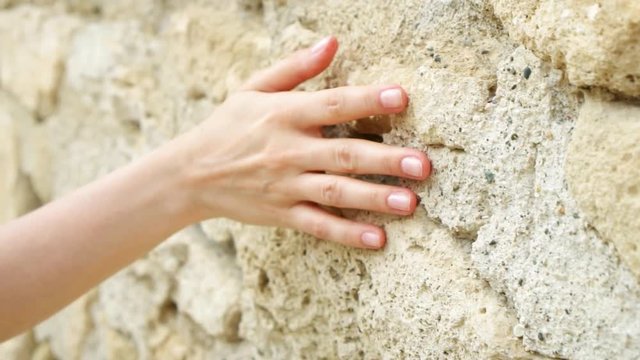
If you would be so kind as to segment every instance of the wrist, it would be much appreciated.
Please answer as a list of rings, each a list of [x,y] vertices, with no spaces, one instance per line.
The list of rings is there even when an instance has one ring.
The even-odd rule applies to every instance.
[[[173,228],[179,229],[207,218],[197,199],[197,194],[194,190],[190,180],[189,160],[179,146],[175,146],[174,142],[170,142],[142,159],[138,165],[142,176],[148,182],[153,204],[164,216]]]

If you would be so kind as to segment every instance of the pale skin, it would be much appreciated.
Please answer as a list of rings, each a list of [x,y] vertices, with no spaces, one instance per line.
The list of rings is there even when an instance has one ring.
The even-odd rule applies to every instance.
[[[247,223],[294,228],[319,238],[358,248],[381,249],[386,243],[385,233],[379,226],[349,220],[336,215],[321,206],[367,210],[404,216],[412,214],[417,205],[416,194],[405,188],[371,183],[345,176],[345,174],[380,174],[424,181],[430,174],[430,162],[422,151],[355,139],[327,139],[322,137],[321,128],[373,115],[401,113],[409,103],[406,92],[398,85],[352,86],[312,92],[292,91],[297,85],[317,75],[329,66],[338,48],[336,38],[328,37],[311,48],[301,51],[250,78],[240,91],[233,94],[207,119],[198,126],[140,159],[70,194],[0,227],[0,342],[45,319],[108,277],[146,253],[172,234],[190,224],[210,218],[224,217]]]

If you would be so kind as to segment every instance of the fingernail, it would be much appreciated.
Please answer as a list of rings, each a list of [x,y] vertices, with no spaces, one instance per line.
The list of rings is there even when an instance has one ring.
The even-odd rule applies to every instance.
[[[379,248],[381,245],[381,238],[377,233],[371,232],[364,232],[361,236],[362,243],[366,246],[372,248]]]
[[[411,200],[409,196],[405,193],[398,192],[390,194],[387,199],[387,204],[392,208],[403,211],[410,211],[410,206]]]
[[[320,41],[315,45],[312,47],[311,52],[314,55],[321,53],[326,47],[328,44],[331,38],[332,37],[326,37]]]
[[[404,173],[410,176],[417,177],[423,177],[423,165],[421,160],[416,157],[410,156],[411,157],[406,157],[401,160],[401,168]]]
[[[395,89],[388,89],[381,92],[380,97],[381,102],[383,107],[388,108],[398,108],[403,106],[403,98],[401,89],[393,88]]]

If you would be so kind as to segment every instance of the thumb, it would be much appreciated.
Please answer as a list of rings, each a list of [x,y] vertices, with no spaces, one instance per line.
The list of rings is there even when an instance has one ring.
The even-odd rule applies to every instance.
[[[326,69],[331,63],[338,49],[338,43],[335,37],[331,36],[325,38],[314,45],[313,47],[298,51],[289,57],[280,61],[269,68],[259,72],[253,76],[242,86],[241,90],[250,90],[266,92],[272,92],[287,91],[291,90],[303,82],[314,77]]]

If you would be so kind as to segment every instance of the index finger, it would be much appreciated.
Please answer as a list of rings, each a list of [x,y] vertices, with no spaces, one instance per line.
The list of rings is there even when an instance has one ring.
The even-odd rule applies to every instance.
[[[338,49],[338,43],[335,37],[331,36],[324,39],[311,48],[298,51],[287,58],[278,62],[273,66],[254,75],[248,80],[242,88],[242,90],[251,90],[267,92],[273,92],[288,91],[294,88],[303,82],[316,76],[326,69],[331,63]]]
[[[391,114],[402,112],[408,104],[408,97],[404,89],[397,85],[373,85],[371,86],[350,86],[305,93],[291,93],[290,96],[298,97],[294,102],[295,114],[295,122],[304,127],[333,125],[349,121],[374,115]]]

